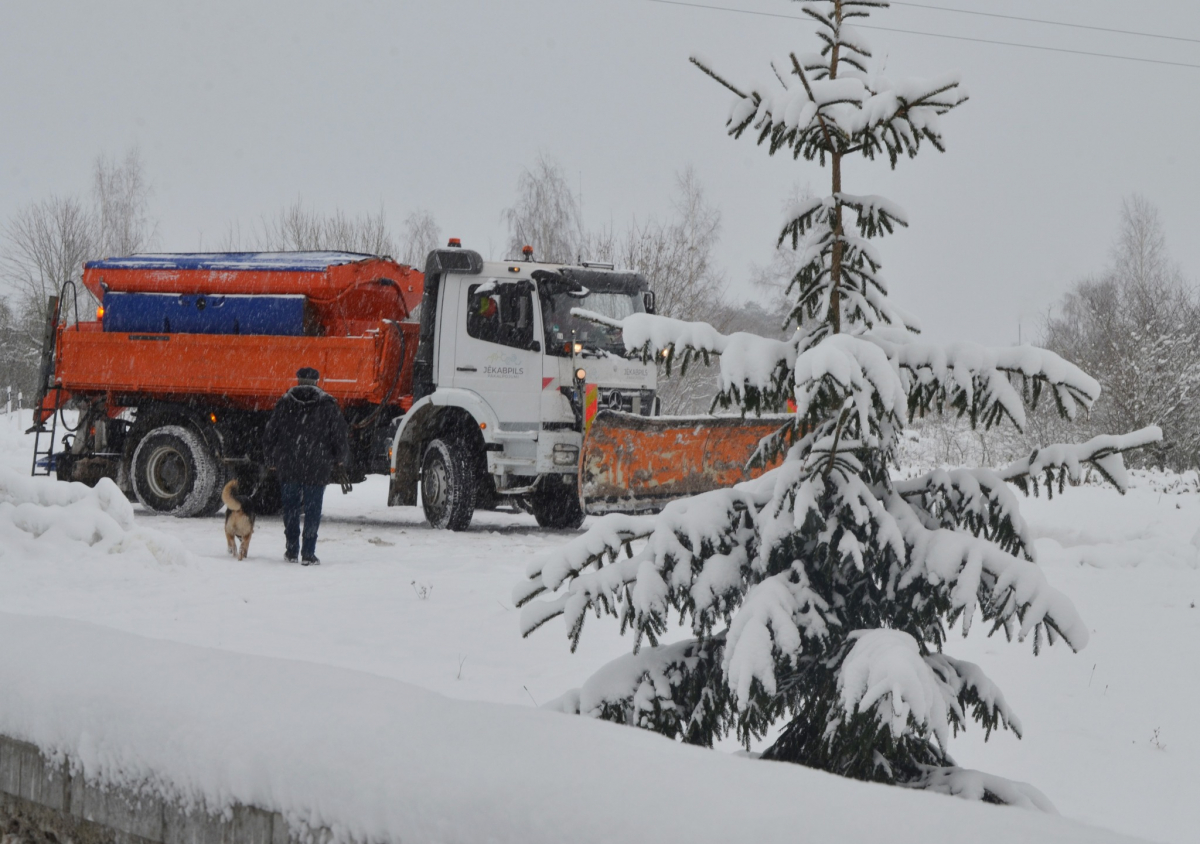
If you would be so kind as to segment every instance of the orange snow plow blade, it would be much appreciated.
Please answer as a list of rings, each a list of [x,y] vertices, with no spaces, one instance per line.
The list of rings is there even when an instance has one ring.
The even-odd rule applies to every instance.
[[[647,417],[604,409],[597,414],[584,441],[580,462],[580,499],[586,514],[658,511],[670,501],[729,486],[757,476],[771,466],[749,470],[745,466],[763,438],[778,432],[790,419],[789,415],[754,418],[697,416],[693,417]]]

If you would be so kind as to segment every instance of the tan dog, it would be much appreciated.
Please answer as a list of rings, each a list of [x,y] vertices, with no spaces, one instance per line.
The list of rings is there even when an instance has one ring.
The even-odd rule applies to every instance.
[[[248,500],[237,497],[238,482],[236,479],[228,482],[222,490],[221,498],[227,509],[224,529],[227,540],[229,554],[239,560],[246,558],[251,537],[254,529],[256,516]],[[240,550],[235,547],[235,538],[240,540]]]

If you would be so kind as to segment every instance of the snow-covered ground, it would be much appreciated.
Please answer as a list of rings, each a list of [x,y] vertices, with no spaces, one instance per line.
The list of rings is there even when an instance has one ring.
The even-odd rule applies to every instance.
[[[955,844],[967,838],[978,844],[1040,841],[1062,844],[1122,844],[1134,840],[1050,815],[842,779],[794,765],[756,761],[682,745],[645,731],[524,706],[458,701],[389,678],[308,662],[247,655],[141,637],[82,622],[0,613],[0,682],[0,706],[0,725],[51,752],[64,754],[89,777],[212,811],[239,802],[282,812],[300,840],[327,840],[304,834],[314,827],[329,827],[336,841],[556,844],[560,842],[791,842],[798,839],[856,844]]]
[[[478,513],[470,531],[452,535],[427,529],[418,508],[386,508],[384,479],[375,477],[346,496],[329,489],[316,569],[284,564],[281,521],[261,518],[247,561],[227,557],[220,518],[181,521],[136,510],[136,528],[118,553],[101,553],[77,541],[53,539],[58,525],[36,541],[52,552],[31,554],[15,541],[0,550],[0,613],[68,618],[153,638],[246,654],[295,659],[401,680],[454,698],[533,706],[581,684],[596,668],[630,648],[611,623],[591,621],[577,653],[570,654],[560,621],[522,641],[510,595],[530,558],[563,542],[571,533],[538,530],[531,517]],[[1049,581],[1070,596],[1093,632],[1089,646],[1077,655],[1060,645],[1034,658],[1028,644],[1007,643],[976,625],[968,639],[951,636],[950,654],[978,662],[1000,685],[1025,726],[1025,740],[997,734],[985,745],[980,730],[963,734],[951,746],[959,764],[1030,782],[1043,791],[1066,817],[1159,841],[1191,842],[1200,828],[1200,803],[1191,797],[1200,781],[1193,762],[1200,754],[1200,720],[1193,715],[1200,686],[1200,561],[1191,539],[1200,527],[1200,497],[1144,484],[1123,498],[1105,487],[1082,487],[1053,500],[1029,499],[1025,507]],[[32,447],[27,415],[0,417],[0,464],[27,475]]]

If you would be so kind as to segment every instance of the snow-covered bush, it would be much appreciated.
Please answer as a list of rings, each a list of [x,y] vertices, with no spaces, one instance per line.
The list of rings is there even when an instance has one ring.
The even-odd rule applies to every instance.
[[[33,560],[50,555],[76,556],[80,553],[80,545],[106,553],[145,552],[158,564],[181,564],[188,561],[188,553],[179,540],[155,530],[138,527],[135,523],[133,507],[114,482],[103,477],[94,488],[80,483],[67,483],[46,478],[25,476],[6,468],[0,468],[0,555],[11,553]]]
[[[514,592],[525,635],[561,614],[572,642],[578,642],[587,612],[612,615],[634,633],[634,650],[555,703],[557,708],[646,727],[703,746],[733,730],[747,745],[782,720],[782,732],[763,755],[855,777],[1022,805],[1045,806],[1032,789],[956,768],[946,746],[952,734],[974,719],[986,730],[1021,727],[999,690],[978,667],[943,654],[949,627],[981,621],[1010,638],[1031,639],[1035,651],[1062,638],[1073,650],[1085,646],[1089,632],[1069,600],[1045,581],[1012,488],[1053,492],[1091,466],[1121,488],[1127,481],[1120,453],[1158,440],[1158,429],[1043,448],[1003,469],[940,469],[900,482],[890,475],[906,420],[950,412],[985,430],[1004,422],[1024,428],[1027,408],[1047,399],[1069,420],[1088,410],[1100,392],[1095,380],[1053,353],[1028,346],[992,349],[968,342],[940,345],[920,341],[914,320],[890,302],[874,239],[907,222],[903,210],[883,197],[844,192],[841,165],[845,156],[887,157],[893,167],[928,144],[943,149],[940,117],[967,99],[956,78],[893,80],[868,71],[869,47],[849,22],[884,2],[829,0],[802,7],[817,24],[821,53],[789,56],[771,65],[783,90],[736,87],[699,58],[692,61],[735,94],[727,126],[736,138],[751,130],[761,145],[831,167],[832,193],[793,207],[780,233],[801,255],[793,283],[795,334],[786,342],[638,313],[619,322],[628,351],[682,360],[719,358],[719,402],[752,411],[795,399],[794,419],[759,448],[760,460],[783,455],[783,463],[752,482],[671,503],[657,516],[610,515],[551,555],[535,561]],[[663,645],[674,614],[693,638]]]
[[[901,472],[907,476],[923,473],[935,468],[964,465],[973,465],[995,468],[1004,466],[1025,455],[1036,445],[1028,433],[1022,434],[1010,426],[999,426],[988,429],[972,426],[969,419],[952,415],[934,415],[915,420],[903,433],[897,452],[897,461]]]

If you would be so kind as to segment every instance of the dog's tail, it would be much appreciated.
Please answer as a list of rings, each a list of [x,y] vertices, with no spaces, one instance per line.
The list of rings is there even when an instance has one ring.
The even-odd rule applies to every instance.
[[[228,482],[224,487],[221,494],[221,499],[229,511],[238,511],[243,509],[242,503],[236,496],[236,491],[238,487],[238,481],[235,479]]]

